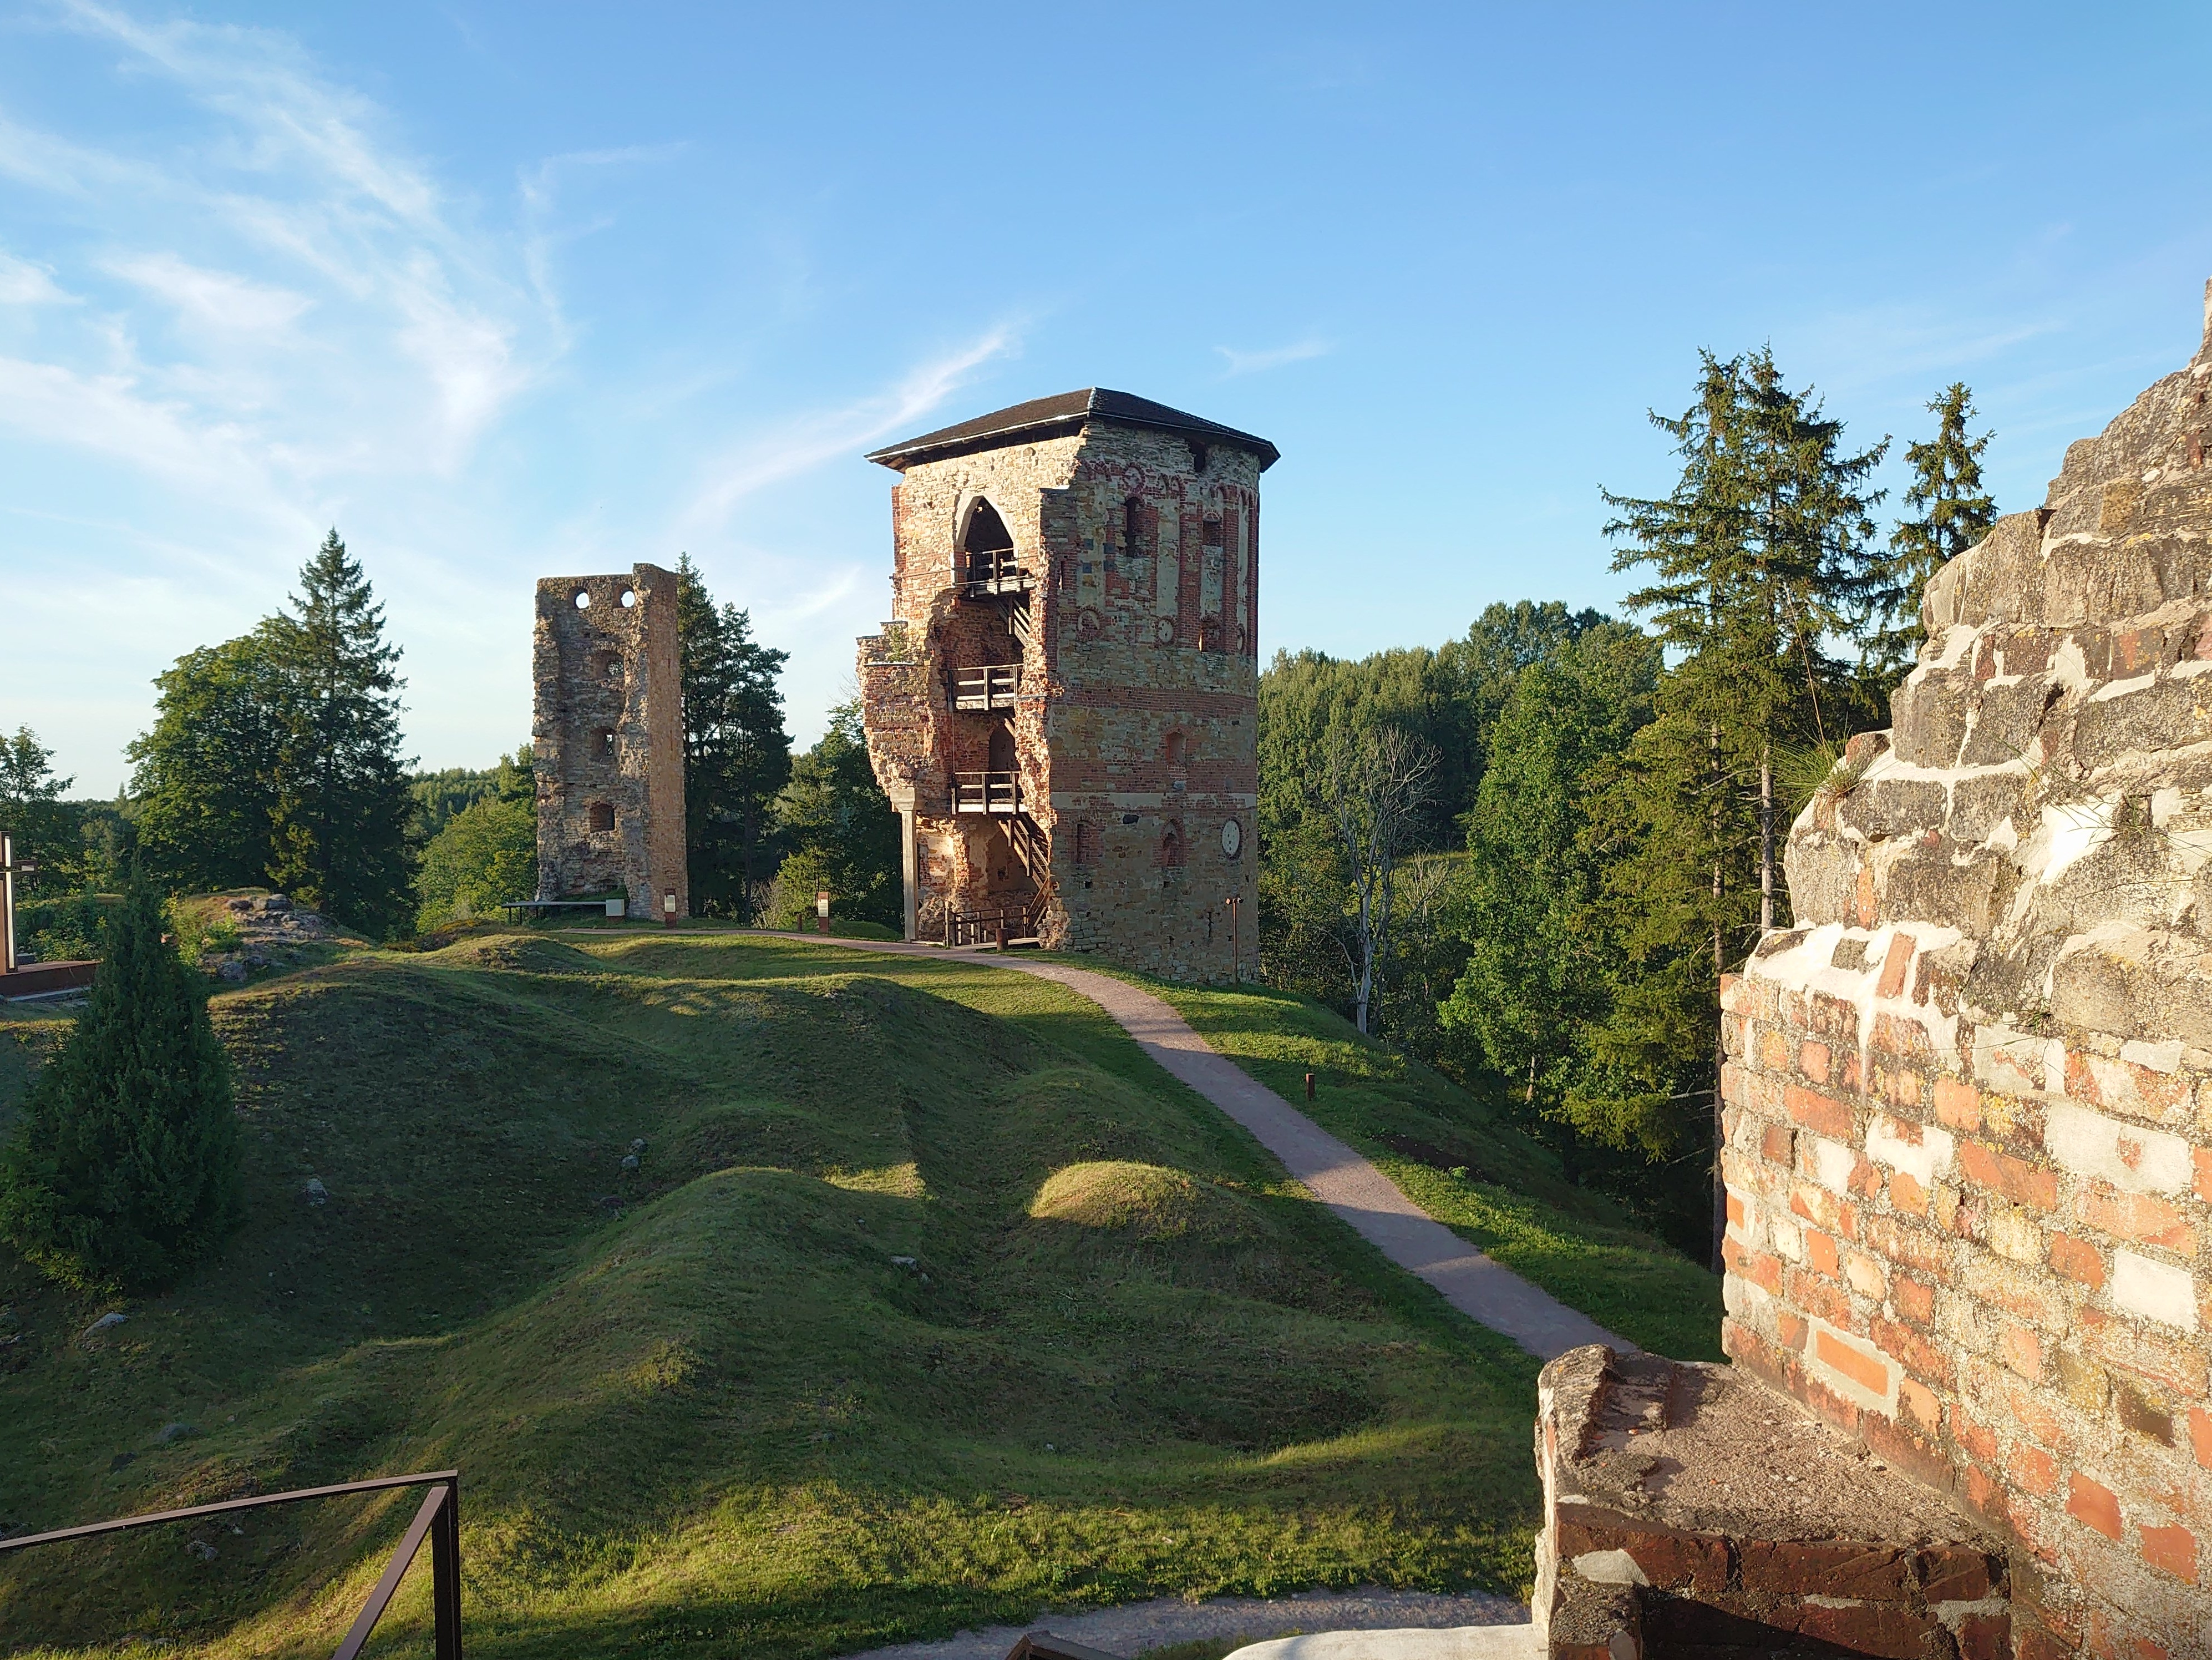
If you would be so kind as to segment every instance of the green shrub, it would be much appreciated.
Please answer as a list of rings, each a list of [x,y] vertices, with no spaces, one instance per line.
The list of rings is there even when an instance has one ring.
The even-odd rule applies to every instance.
[[[18,936],[24,949],[43,962],[100,958],[105,953],[105,938],[110,917],[120,908],[118,896],[82,892],[24,903],[17,908]]]
[[[530,801],[498,799],[477,801],[454,814],[425,848],[416,879],[418,929],[430,929],[494,912],[504,902],[534,896],[538,882],[536,813]]]
[[[52,1278],[81,1290],[148,1292],[172,1284],[222,1240],[239,1212],[240,1153],[228,1061],[213,1032],[195,976],[165,939],[162,899],[143,882],[135,885],[107,930],[107,948],[84,1016],[34,1082],[13,1134],[0,1152],[0,1234]]]

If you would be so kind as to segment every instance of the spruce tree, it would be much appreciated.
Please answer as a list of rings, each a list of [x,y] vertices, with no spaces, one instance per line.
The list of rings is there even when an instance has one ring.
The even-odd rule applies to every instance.
[[[135,879],[121,913],[109,927],[106,950],[84,1015],[33,1084],[13,1134],[0,1152],[0,1234],[49,1276],[82,1291],[151,1292],[167,1287],[218,1245],[239,1213],[240,1156],[228,1061],[212,1030],[198,982],[165,937],[162,901],[151,883]]]
[[[755,889],[770,873],[775,800],[791,775],[792,757],[777,679],[789,654],[760,645],[750,637],[749,613],[729,603],[717,608],[696,566],[686,555],[679,557],[678,604],[685,740],[685,779],[689,881],[693,914],[752,921]]]
[[[400,748],[398,650],[384,641],[382,611],[363,573],[334,529],[303,569],[293,609],[264,624],[292,693],[278,769],[270,879],[317,908],[380,935],[398,927],[412,914],[411,857],[406,836],[413,804]]]
[[[1719,1122],[1717,980],[1767,928],[1781,925],[1780,840],[1786,828],[1775,769],[1780,752],[1797,746],[1841,741],[1830,729],[1851,683],[1824,644],[1845,629],[1867,580],[1869,510],[1881,497],[1866,484],[1888,441],[1853,454],[1842,448],[1843,423],[1826,417],[1810,393],[1789,391],[1768,350],[1727,361],[1705,352],[1696,402],[1680,417],[1651,417],[1675,441],[1683,472],[1666,498],[1605,497],[1620,513],[1607,531],[1622,543],[1614,569],[1651,568],[1656,579],[1626,598],[1674,659],[1599,823],[1620,854],[1608,878],[1635,980],[1595,1045],[1649,1102],[1710,1094],[1715,1137]],[[1717,1165],[1712,1177],[1715,1251],[1719,1242],[1722,1194]]]
[[[1912,514],[1897,523],[1886,554],[1871,562],[1861,596],[1860,635],[1865,649],[1867,671],[1883,695],[1911,668],[1922,637],[1917,614],[1925,584],[1944,564],[1978,543],[1996,523],[1995,501],[1983,488],[1981,459],[1994,434],[1969,437],[1967,429],[1975,415],[1967,386],[1956,381],[1924,407],[1938,417],[1938,430],[1932,440],[1908,444],[1905,454],[1915,479],[1904,497]]]

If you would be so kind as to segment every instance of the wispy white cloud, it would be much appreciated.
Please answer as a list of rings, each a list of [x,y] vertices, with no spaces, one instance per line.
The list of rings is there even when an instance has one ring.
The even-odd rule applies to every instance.
[[[1830,385],[1837,390],[1873,386],[1887,380],[1906,378],[1930,379],[1955,374],[1996,356],[2018,344],[2059,331],[2065,325],[2055,318],[2008,322],[1995,326],[1972,319],[1941,316],[1905,308],[1882,308],[1829,314],[1812,319],[1794,333],[1793,348],[1807,350],[1827,362],[1850,365],[1845,372],[1831,377]]]
[[[1310,337],[1285,345],[1254,351],[1243,351],[1221,345],[1214,349],[1226,362],[1225,375],[1231,377],[1256,373],[1323,356],[1334,350],[1334,343],[1316,337]]]
[[[55,283],[50,268],[0,252],[0,305],[39,305],[68,303],[75,299]]]
[[[1018,349],[1019,337],[1012,325],[1002,325],[967,344],[917,366],[889,388],[836,410],[787,422],[775,433],[740,443],[717,458],[708,470],[708,478],[677,522],[680,532],[692,536],[720,526],[739,501],[759,489],[860,451],[915,423],[963,384],[975,368]]]
[[[547,273],[518,258],[514,238],[489,232],[387,132],[392,122],[375,104],[323,73],[291,38],[270,30],[178,20],[147,21],[95,0],[62,0],[55,14],[66,27],[120,52],[122,72],[169,88],[202,114],[201,130],[141,155],[103,151],[0,119],[0,171],[23,184],[88,204],[127,252],[101,257],[101,270],[167,308],[179,325],[155,353],[131,330],[131,350],[150,354],[137,372],[184,408],[204,398],[208,419],[234,422],[246,403],[263,410],[262,426],[235,435],[303,480],[370,468],[451,476],[508,407],[543,376],[567,344]],[[270,358],[268,339],[313,313],[319,319],[311,344],[288,366]]]
[[[173,253],[163,252],[112,259],[106,269],[165,302],[188,320],[224,333],[264,333],[284,330],[314,303],[303,295],[230,273],[191,265]]]

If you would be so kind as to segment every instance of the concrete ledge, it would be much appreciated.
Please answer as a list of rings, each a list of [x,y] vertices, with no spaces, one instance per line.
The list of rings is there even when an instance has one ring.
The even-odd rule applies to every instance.
[[[1272,1639],[1233,1651],[1228,1660],[1540,1660],[1543,1651],[1533,1626],[1522,1624],[1437,1629],[1418,1628],[1330,1632]]]

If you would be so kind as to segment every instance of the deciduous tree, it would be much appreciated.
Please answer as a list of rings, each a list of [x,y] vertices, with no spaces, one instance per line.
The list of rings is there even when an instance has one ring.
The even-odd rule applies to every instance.
[[[815,894],[830,891],[836,915],[896,928],[904,921],[900,841],[901,820],[878,782],[867,754],[860,704],[855,701],[836,707],[823,739],[792,763],[790,781],[775,802],[778,834],[790,851],[777,873],[775,924],[798,927],[813,914]]]
[[[207,891],[265,884],[275,860],[280,774],[294,718],[293,687],[265,624],[251,635],[190,653],[155,679],[158,694],[155,724],[130,745],[137,850],[147,874],[171,891]]]
[[[693,913],[751,921],[756,890],[773,867],[774,803],[792,774],[792,759],[778,678],[789,654],[753,641],[748,612],[727,603],[718,609],[692,561],[684,554],[678,565],[685,744],[685,782],[690,893]]]
[[[1316,800],[1337,837],[1351,883],[1355,1025],[1363,1035],[1370,1031],[1370,1014],[1377,974],[1389,957],[1395,913],[1397,870],[1431,792],[1438,758],[1434,747],[1392,725],[1355,730],[1340,727],[1332,731],[1322,770],[1316,782]]]
[[[82,879],[88,861],[77,812],[59,798],[75,781],[53,775],[51,754],[27,727],[19,727],[12,738],[0,736],[0,829],[12,838],[17,860],[35,865],[34,873],[19,882],[20,896],[65,891]]]

